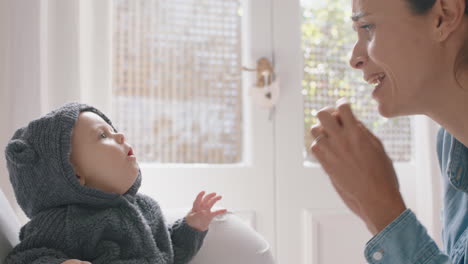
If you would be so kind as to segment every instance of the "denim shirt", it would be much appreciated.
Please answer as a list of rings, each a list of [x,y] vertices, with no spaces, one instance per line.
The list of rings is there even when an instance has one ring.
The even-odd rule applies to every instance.
[[[443,190],[444,198],[441,218],[443,227],[442,236],[444,246],[443,250],[439,249],[433,240],[429,237],[425,228],[417,219],[414,213],[409,208],[368,242],[365,249],[365,256],[368,262],[374,264],[448,264],[468,264],[468,243],[468,233],[467,229],[468,223],[468,149],[444,129],[440,128],[437,137],[437,153],[443,181]]]

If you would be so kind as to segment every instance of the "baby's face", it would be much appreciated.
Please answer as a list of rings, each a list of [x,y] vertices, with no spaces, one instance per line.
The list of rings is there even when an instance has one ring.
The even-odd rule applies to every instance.
[[[133,153],[130,145],[126,143],[126,139],[122,133],[116,133],[111,126],[107,123],[98,115],[92,112],[87,111],[81,113],[73,129],[72,136],[72,147],[70,156],[70,160],[80,181],[80,184],[95,188],[105,192],[109,192],[123,194],[133,185],[138,175],[139,168],[135,156],[129,154]]]

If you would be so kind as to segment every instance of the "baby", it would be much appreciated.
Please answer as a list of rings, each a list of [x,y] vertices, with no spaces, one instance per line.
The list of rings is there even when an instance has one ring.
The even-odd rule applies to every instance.
[[[212,206],[222,198],[213,193],[207,195],[203,192],[199,193],[194,202],[192,210],[184,217],[168,228],[157,202],[147,196],[138,193],[141,180],[141,174],[132,148],[126,141],[125,136],[114,128],[110,120],[96,108],[78,103],[69,103],[17,130],[6,148],[7,166],[18,203],[31,220],[20,231],[20,242],[5,260],[6,264],[36,263],[41,264],[108,263],[131,264],[188,263],[201,247],[209,225],[213,218],[227,210],[212,211]]]

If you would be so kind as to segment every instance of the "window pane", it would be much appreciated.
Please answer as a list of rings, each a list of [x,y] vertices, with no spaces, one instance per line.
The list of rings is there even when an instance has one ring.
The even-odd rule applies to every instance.
[[[241,53],[241,31],[240,3],[236,0],[113,0],[113,70],[112,109],[117,127],[125,132],[135,149],[140,161],[162,163],[208,163],[212,164],[235,163],[242,161],[242,132]]]
[[[380,116],[377,110],[377,104],[371,97],[372,87],[362,80],[362,72],[351,68],[348,63],[353,46],[356,40],[356,33],[352,30],[351,15],[351,0],[302,0],[302,47],[304,55],[304,78],[302,84],[304,99],[304,108],[305,120],[304,124],[305,134],[305,148],[309,147],[312,141],[309,131],[311,125],[317,122],[315,115],[320,109],[326,106],[334,106],[337,99],[344,97],[349,100],[356,115],[361,120],[383,141],[387,152],[394,161],[406,162],[411,160],[412,152],[411,127],[410,118],[406,117],[387,119]],[[313,161],[313,157],[309,153],[306,159]]]

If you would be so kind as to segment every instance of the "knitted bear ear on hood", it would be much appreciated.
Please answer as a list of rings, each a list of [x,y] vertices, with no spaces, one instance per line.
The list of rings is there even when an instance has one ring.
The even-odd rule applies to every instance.
[[[30,166],[35,164],[39,159],[38,155],[31,145],[25,140],[19,139],[23,134],[25,129],[23,128],[17,130],[12,139],[8,144],[5,150],[5,155],[8,161],[17,166]]]

